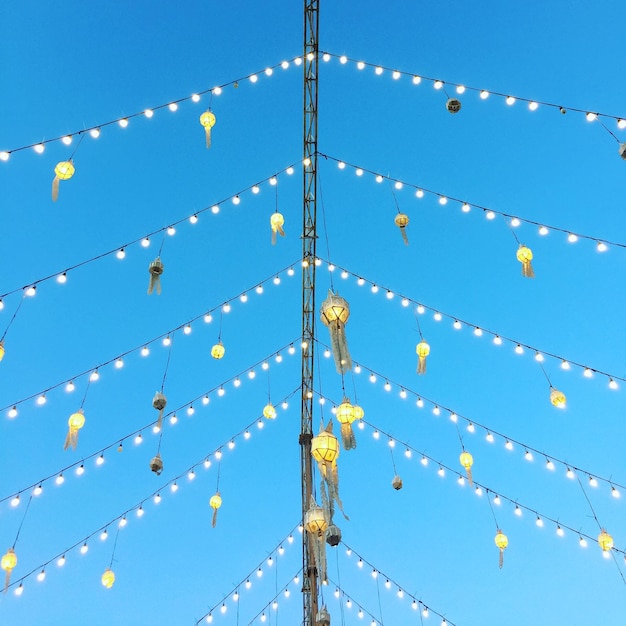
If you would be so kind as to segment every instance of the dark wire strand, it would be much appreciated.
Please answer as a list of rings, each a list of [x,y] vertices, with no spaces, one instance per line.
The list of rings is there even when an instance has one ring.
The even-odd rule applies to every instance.
[[[330,258],[330,252],[328,234],[328,230],[326,222],[326,217],[323,190],[321,179],[321,173],[318,173],[318,178],[320,193],[321,207],[324,236],[328,258]],[[331,289],[334,294],[333,273],[331,272],[329,273],[330,285]]]
[[[23,516],[17,531],[15,539],[12,546],[12,549],[15,549],[18,540],[28,512],[33,496],[32,494],[31,494],[27,503],[26,509]]]
[[[170,335],[170,342],[167,359],[161,386],[161,392],[163,392],[170,363],[173,345],[174,336],[175,332]]]
[[[27,296],[23,295],[5,330],[1,338],[0,339],[0,343],[3,342],[7,334],[9,329],[13,323],[26,297]]]

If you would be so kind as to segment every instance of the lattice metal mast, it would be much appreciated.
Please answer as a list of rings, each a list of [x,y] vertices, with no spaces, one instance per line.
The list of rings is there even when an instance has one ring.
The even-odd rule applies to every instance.
[[[319,0],[304,0],[304,109],[303,113],[304,129],[303,206],[302,309],[302,343],[301,432],[300,437],[301,455],[302,511],[303,520],[313,491],[313,463],[311,454],[313,403],[313,384],[315,337],[315,279],[316,237],[317,143],[317,93],[319,10]],[[318,586],[317,573],[306,530],[302,533],[303,541],[303,626],[314,626],[318,605]]]

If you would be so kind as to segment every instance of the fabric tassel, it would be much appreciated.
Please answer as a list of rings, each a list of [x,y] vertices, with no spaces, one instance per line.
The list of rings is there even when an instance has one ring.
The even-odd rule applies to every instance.
[[[212,527],[215,528],[216,526],[218,509],[216,508],[214,508],[212,519]]]
[[[356,438],[351,424],[347,423],[343,423],[341,426],[341,431],[342,443],[344,450],[348,450],[355,449],[357,446]]]
[[[64,447],[64,450],[67,450],[70,446],[72,449],[76,449],[78,440],[78,430],[70,427],[66,436]]]
[[[206,144],[206,148],[210,150],[211,144],[211,127],[207,126],[205,126]]]
[[[422,375],[426,373],[426,357],[420,356],[418,358],[418,364],[417,371],[418,375]]]
[[[12,570],[8,569],[6,571],[5,578],[4,593],[6,593],[10,584],[11,574]]]
[[[159,257],[157,257],[154,261],[150,263],[149,268],[150,278],[149,285],[147,293],[150,295],[156,290],[157,295],[161,295],[161,288],[160,277],[164,270],[164,266]]]
[[[531,261],[526,261],[522,263],[522,275],[525,277],[530,278],[534,278],[535,276]]]
[[[351,356],[349,352],[345,332],[345,327],[340,321],[334,321],[329,327],[331,338],[331,348],[338,373],[345,374],[349,372],[352,368]]]
[[[272,239],[271,241],[272,245],[275,245],[277,240],[277,231],[273,229],[272,230]]]
[[[401,227],[400,229],[401,235],[405,245],[408,245],[409,243],[408,238],[405,227]]]
[[[501,548],[500,548],[499,553],[499,567],[501,570],[503,566],[503,562],[504,550]]]
[[[471,467],[467,467],[466,470],[467,478],[470,485],[471,486],[473,486],[473,480]]]
[[[52,201],[55,202],[58,200],[59,188],[59,186],[60,180],[58,176],[55,176],[52,183]]]
[[[312,545],[315,562],[319,579],[323,582],[327,579],[327,566],[324,534],[320,537],[316,537],[310,534],[309,539]]]
[[[160,409],[159,412],[157,423],[156,425],[157,429],[161,430],[162,426],[163,417],[164,409]]]

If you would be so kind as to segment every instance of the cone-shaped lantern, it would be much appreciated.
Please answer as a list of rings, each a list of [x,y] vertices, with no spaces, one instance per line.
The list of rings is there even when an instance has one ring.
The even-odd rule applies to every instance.
[[[157,295],[161,295],[161,286],[160,277],[163,273],[165,267],[158,256],[155,260],[150,263],[149,268],[149,272],[150,276],[149,285],[147,293],[150,295],[156,290]]]
[[[17,564],[17,557],[15,552],[13,548],[10,548],[2,557],[0,564],[1,568],[6,571],[5,578],[4,592],[6,592],[10,583],[11,574],[13,570]]]
[[[336,418],[340,425],[342,442],[344,450],[348,450],[356,448],[357,444],[352,424],[355,420],[360,419],[364,416],[363,410],[359,407],[351,404],[348,398],[344,397],[343,401],[338,407],[336,413]]]
[[[348,348],[345,332],[345,325],[350,315],[350,309],[347,301],[329,290],[328,297],[323,302],[321,308],[321,320],[329,329],[331,340],[331,346],[337,370],[340,374],[344,374],[352,369],[352,363],[350,354]]]

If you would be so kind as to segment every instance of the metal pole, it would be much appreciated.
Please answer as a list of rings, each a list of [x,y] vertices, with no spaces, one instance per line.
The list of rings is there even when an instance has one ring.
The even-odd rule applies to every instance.
[[[311,452],[313,404],[313,391],[315,320],[315,277],[316,237],[317,141],[317,95],[319,0],[305,0],[304,7],[304,126],[303,211],[302,303],[302,343],[301,431],[299,441],[301,449],[302,505],[303,520],[313,491],[313,465]],[[314,558],[306,530],[302,533],[303,567],[303,626],[314,626],[318,608],[318,581]]]

